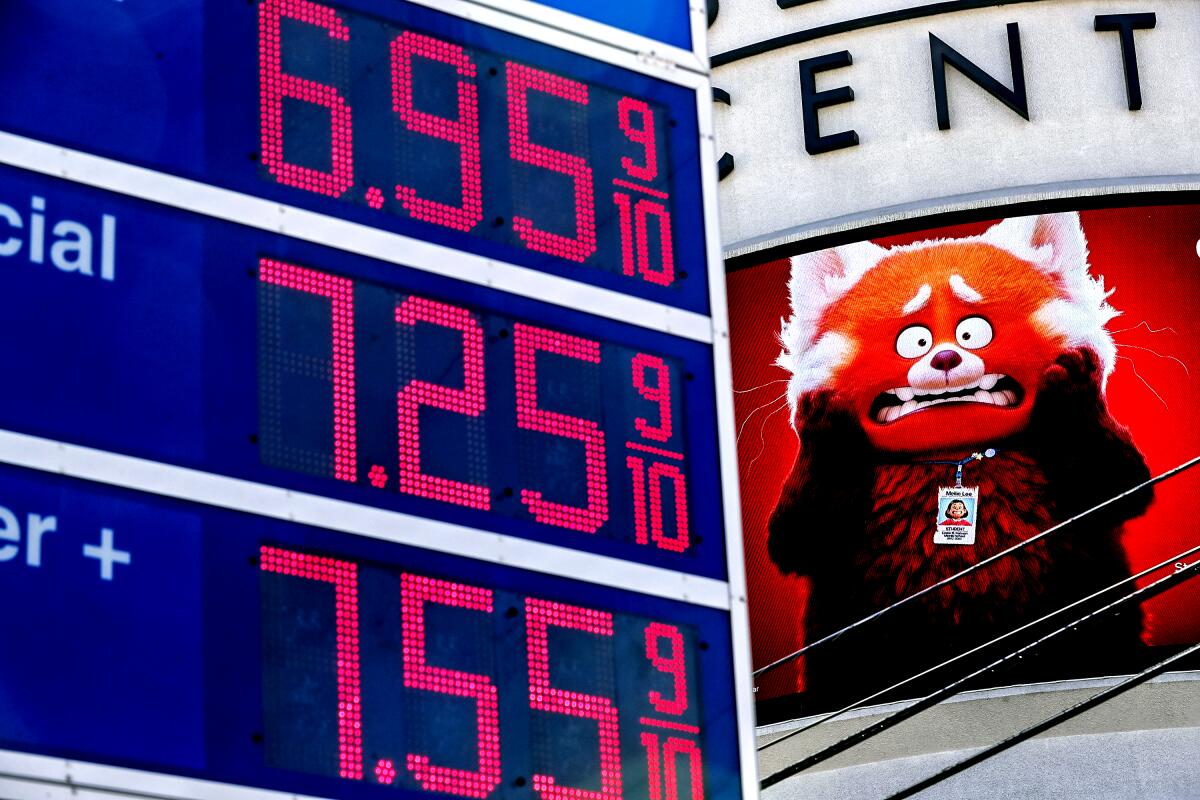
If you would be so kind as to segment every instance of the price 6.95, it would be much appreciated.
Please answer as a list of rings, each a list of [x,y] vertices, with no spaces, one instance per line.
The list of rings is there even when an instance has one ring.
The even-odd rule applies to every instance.
[[[640,288],[674,287],[687,273],[678,269],[672,214],[673,181],[666,143],[672,126],[662,106],[598,84],[523,63],[524,57],[546,57],[548,47],[514,37],[499,37],[523,56],[487,51],[446,34],[435,35],[310,0],[264,0],[259,6],[258,56],[262,179],[415,221],[420,235],[451,236],[455,246],[473,247],[472,238],[504,243],[512,259],[528,262],[530,253],[552,256],[572,267],[581,263],[632,278]],[[454,19],[456,36],[475,25]],[[497,39],[495,32],[481,29],[474,38]],[[408,14],[413,7],[398,2],[396,14]]]

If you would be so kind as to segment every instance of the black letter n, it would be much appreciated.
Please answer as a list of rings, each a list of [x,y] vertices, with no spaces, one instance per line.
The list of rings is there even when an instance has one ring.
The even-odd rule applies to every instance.
[[[946,81],[946,64],[951,65],[973,82],[1025,119],[1029,120],[1028,106],[1018,24],[1014,22],[1007,25],[1013,88],[1009,89],[933,34],[929,34],[936,107],[939,130],[947,130],[951,127],[948,107]]]

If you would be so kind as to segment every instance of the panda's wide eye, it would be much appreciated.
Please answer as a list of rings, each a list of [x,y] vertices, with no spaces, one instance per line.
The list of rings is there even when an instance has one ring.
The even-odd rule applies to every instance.
[[[929,351],[933,344],[933,336],[931,331],[925,326],[915,325],[904,329],[897,338],[895,346],[897,354],[905,358],[912,359],[920,357]]]
[[[993,335],[993,329],[989,322],[981,317],[969,317],[960,321],[956,329],[956,339],[961,346],[968,349],[976,349],[984,347],[992,341]]]

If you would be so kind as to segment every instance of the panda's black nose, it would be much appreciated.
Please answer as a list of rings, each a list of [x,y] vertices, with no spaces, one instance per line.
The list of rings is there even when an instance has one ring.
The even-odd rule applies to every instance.
[[[948,372],[962,363],[962,358],[955,350],[942,350],[935,354],[931,360],[931,366],[935,369]]]

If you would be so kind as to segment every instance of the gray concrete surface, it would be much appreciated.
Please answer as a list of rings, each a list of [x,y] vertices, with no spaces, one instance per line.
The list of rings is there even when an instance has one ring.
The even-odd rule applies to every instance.
[[[991,799],[1054,800],[1065,798],[1095,800],[1200,800],[1200,671],[1166,674],[918,795],[923,800]],[[1056,682],[965,693],[762,793],[764,800],[873,800],[885,797],[1115,683],[1119,678]],[[863,709],[760,751],[760,776],[765,776],[905,706],[899,703]],[[811,718],[759,728],[759,746],[806,725]]]

